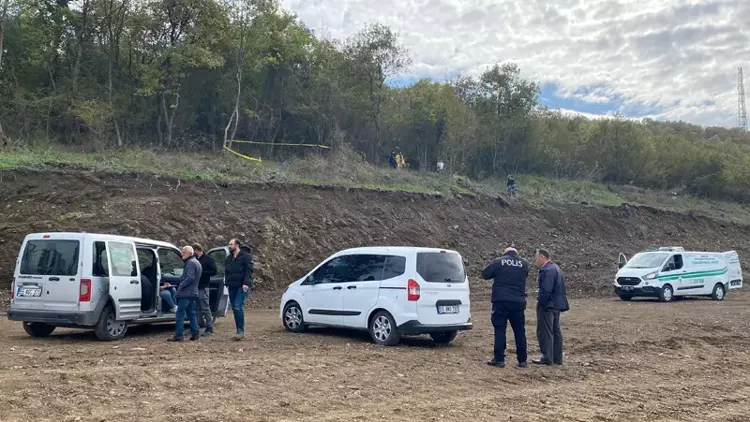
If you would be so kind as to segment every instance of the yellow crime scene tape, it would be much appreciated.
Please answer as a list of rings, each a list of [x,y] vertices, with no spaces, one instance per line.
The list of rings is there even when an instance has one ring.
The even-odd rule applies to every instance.
[[[266,142],[250,141],[238,140],[234,140],[233,143],[242,143],[259,144],[263,145],[286,146],[295,146],[316,147],[326,149],[330,149],[330,146],[321,145],[317,144],[309,144],[277,143],[272,144]]]
[[[250,161],[261,162],[263,161],[259,158],[251,157],[237,152],[231,149],[226,146],[223,148],[235,155]]]
[[[316,147],[324,149],[330,149],[330,146],[321,145],[313,144],[302,144],[282,143],[278,143],[272,144],[265,142],[251,141],[237,140],[233,140],[232,143],[240,143],[259,144],[263,145],[286,146],[297,146],[312,147]],[[224,146],[224,149],[239,157],[243,158],[250,161],[258,162],[262,162],[262,159],[249,156],[245,155],[233,150],[226,146]]]

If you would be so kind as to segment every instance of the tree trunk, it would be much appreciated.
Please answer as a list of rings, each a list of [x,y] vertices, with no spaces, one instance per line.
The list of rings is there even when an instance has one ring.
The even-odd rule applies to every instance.
[[[162,100],[162,104],[163,118],[165,122],[166,130],[166,143],[168,147],[171,146],[172,139],[173,135],[174,119],[179,105],[179,93],[175,93],[175,99],[174,103],[170,106],[172,110],[170,114],[167,104],[165,92],[161,96]]]
[[[2,7],[0,11],[0,74],[2,71],[2,62],[4,43],[4,33],[6,25],[7,11],[9,7],[9,0],[3,0]]]
[[[81,14],[82,18],[81,27],[77,36],[76,54],[72,78],[72,89],[74,94],[77,92],[83,53],[84,50],[83,45],[85,41],[88,21],[88,14],[90,3],[90,1],[84,0],[82,5]]]

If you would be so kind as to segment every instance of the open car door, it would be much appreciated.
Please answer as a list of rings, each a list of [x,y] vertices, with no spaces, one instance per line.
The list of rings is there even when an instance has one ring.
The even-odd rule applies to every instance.
[[[228,312],[229,299],[228,290],[224,283],[224,269],[225,260],[229,253],[228,247],[213,248],[207,252],[208,256],[214,260],[218,272],[210,278],[209,291],[210,289],[210,308],[214,317],[225,317]]]
[[[141,298],[140,273],[135,244],[131,242],[117,241],[107,241],[109,273],[109,293],[114,302],[116,321],[127,321],[134,320],[140,317],[141,309]]]
[[[627,264],[628,260],[625,254],[621,253],[620,252],[618,259],[618,268],[621,269]]]

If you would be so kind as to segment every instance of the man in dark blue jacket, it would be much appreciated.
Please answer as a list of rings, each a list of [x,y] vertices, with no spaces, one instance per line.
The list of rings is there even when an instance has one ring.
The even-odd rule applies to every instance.
[[[559,321],[561,312],[569,310],[563,274],[558,265],[551,261],[550,253],[544,249],[538,249],[536,256],[536,263],[539,267],[539,285],[537,311],[537,335],[542,355],[539,360],[533,360],[532,363],[540,365],[563,364],[563,339]]]
[[[199,262],[194,256],[194,249],[190,246],[186,246],[182,248],[182,258],[184,262],[184,268],[176,294],[177,303],[175,335],[168,341],[180,342],[184,340],[184,323],[186,314],[189,320],[191,335],[190,341],[195,341],[200,339],[199,332],[199,326],[197,318],[198,297],[199,297],[198,287],[202,272],[202,268]]]
[[[236,328],[236,334],[234,339],[238,341],[244,339],[244,302],[246,298],[251,292],[253,276],[253,263],[249,248],[245,248],[237,239],[231,239],[228,245],[230,252],[225,261],[225,284],[228,289],[230,302],[233,312]]]
[[[494,358],[488,362],[488,366],[505,367],[506,333],[507,324],[509,320],[514,333],[518,363],[518,367],[527,367],[527,346],[525,330],[526,286],[530,266],[529,262],[519,256],[516,249],[508,247],[503,251],[503,256],[490,262],[483,271],[483,278],[487,280],[494,279],[492,290],[492,321],[495,339],[494,346]]]

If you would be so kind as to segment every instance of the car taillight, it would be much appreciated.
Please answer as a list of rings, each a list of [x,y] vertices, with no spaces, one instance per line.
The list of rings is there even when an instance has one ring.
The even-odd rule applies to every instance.
[[[14,300],[15,288],[16,290],[15,282],[15,278],[13,278],[12,281],[10,292],[10,301],[12,304]]]
[[[91,302],[91,279],[81,279],[80,284],[79,298],[79,302]]]
[[[414,280],[409,278],[408,283],[408,301],[415,301],[419,300],[420,296],[420,287],[418,283]]]

